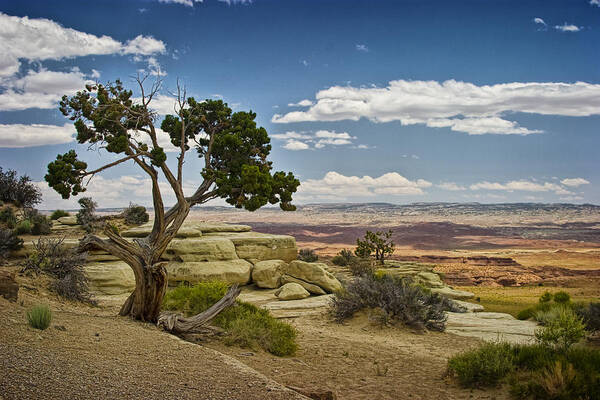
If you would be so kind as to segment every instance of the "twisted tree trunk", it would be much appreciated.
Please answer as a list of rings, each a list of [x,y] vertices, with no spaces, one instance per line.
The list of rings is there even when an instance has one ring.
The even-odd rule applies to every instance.
[[[123,305],[119,314],[122,316],[130,316],[135,319],[143,321],[154,322],[158,320],[161,305],[168,286],[167,272],[164,266],[167,263],[162,262],[149,266],[141,266],[141,268],[132,268],[142,272],[135,273],[136,283],[135,290],[131,294]]]

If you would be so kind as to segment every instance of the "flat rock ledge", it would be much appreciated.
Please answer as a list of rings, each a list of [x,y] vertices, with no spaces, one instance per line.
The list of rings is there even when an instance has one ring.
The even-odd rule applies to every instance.
[[[508,314],[491,312],[475,312],[459,313],[449,312],[446,328],[446,332],[462,336],[476,337],[489,342],[494,342],[503,341],[516,344],[532,344],[535,340],[534,333],[538,326],[534,321],[521,321]]]

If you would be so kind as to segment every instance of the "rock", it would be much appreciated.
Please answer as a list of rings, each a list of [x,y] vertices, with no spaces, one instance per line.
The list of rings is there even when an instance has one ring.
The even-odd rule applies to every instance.
[[[298,279],[318,286],[328,293],[331,293],[342,289],[341,283],[329,272],[325,269],[327,265],[320,263],[309,263],[297,260],[289,263],[284,270],[284,273]]]
[[[497,283],[503,286],[515,286],[517,285],[517,281],[515,278],[511,277],[503,277],[496,280]]]
[[[258,287],[265,288],[276,288],[280,287],[282,283],[281,280],[283,268],[287,265],[284,260],[268,260],[264,261],[255,262],[252,272],[252,280]]]
[[[18,296],[19,286],[15,280],[15,273],[4,270],[0,270],[0,295],[10,301],[16,302]]]
[[[172,240],[163,256],[166,259],[175,261],[192,262],[229,260],[239,259],[232,241],[226,238],[212,237],[194,237],[196,238],[178,239]]]
[[[309,292],[316,295],[325,295],[326,293],[322,288],[318,286],[293,277],[289,275],[285,274],[281,278],[281,284],[294,283],[300,284],[302,286]]]
[[[153,227],[153,222],[150,222],[124,231],[120,233],[124,237],[140,238],[148,236],[151,232]],[[193,238],[202,236],[202,232],[197,229],[186,224],[182,225],[176,234],[176,238]]]
[[[287,283],[280,288],[275,294],[280,300],[297,300],[306,298],[310,296],[310,293],[300,285],[296,283]]]
[[[432,288],[442,288],[446,286],[441,279],[437,273],[427,271],[423,271],[418,273],[415,277],[417,281],[427,287]]]
[[[275,235],[252,232],[243,232],[239,233],[224,232],[205,234],[212,237],[216,236],[230,239],[235,246],[236,252],[239,258],[246,259],[256,259],[261,261],[279,259],[288,262],[296,259],[297,253],[295,238],[291,236],[283,235]]]
[[[79,225],[77,221],[77,217],[75,216],[65,216],[57,219],[58,222],[64,225],[71,225],[69,226]]]
[[[288,388],[297,392],[305,396],[310,399],[317,400],[337,400],[337,396],[334,392],[330,390],[310,389],[302,388],[291,386],[287,386]]]
[[[252,264],[244,260],[238,259],[237,260],[196,262],[188,262],[184,263],[171,261],[166,266],[169,278],[169,284],[173,286],[177,285],[182,282],[188,282],[192,284],[201,282],[218,280],[233,284],[234,283],[244,285],[249,283],[252,269]]]
[[[457,304],[457,305],[466,309],[466,312],[480,312],[484,311],[484,307],[481,305],[459,300],[452,300],[453,303]]]
[[[229,232],[247,232],[251,231],[251,227],[247,225],[228,224],[220,223],[201,222],[199,223],[190,223],[195,229],[199,230],[203,233]]]
[[[504,341],[517,344],[522,344],[533,343],[535,339],[534,334],[537,327],[536,323],[532,321],[524,321],[518,320],[508,314],[489,312],[463,313],[457,313],[449,312],[446,327],[446,332],[462,336],[476,337],[489,342]]]
[[[431,291],[435,293],[438,293],[452,299],[459,300],[474,298],[474,294],[470,292],[458,290],[453,289],[447,286],[442,288],[432,288]]]
[[[115,262],[96,262],[88,263],[83,267],[89,278],[89,287],[92,292],[108,295],[114,295],[132,292],[135,287],[135,279],[133,271],[129,265],[121,261]]]
[[[313,296],[300,300],[287,301],[285,302],[277,301],[271,302],[261,305],[262,308],[273,311],[278,310],[305,310],[324,309],[329,306],[331,300],[334,295],[329,293],[328,295],[318,296]]]

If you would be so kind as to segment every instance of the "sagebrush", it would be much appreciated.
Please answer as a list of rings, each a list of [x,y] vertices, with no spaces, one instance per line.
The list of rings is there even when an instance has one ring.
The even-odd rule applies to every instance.
[[[11,229],[4,229],[0,228],[0,258],[5,258],[9,256],[10,252],[18,250],[23,247],[23,240],[16,235]]]
[[[310,262],[314,262],[318,261],[318,255],[311,249],[300,249],[298,253],[297,259],[301,261]]]

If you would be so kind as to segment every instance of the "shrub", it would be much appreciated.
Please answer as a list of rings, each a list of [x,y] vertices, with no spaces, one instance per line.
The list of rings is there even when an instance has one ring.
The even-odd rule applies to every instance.
[[[291,326],[272,317],[267,310],[260,309],[248,303],[237,301],[235,305],[224,310],[215,317],[213,323],[226,331],[225,343],[230,345],[235,344],[244,347],[260,347],[278,356],[292,355],[297,349],[296,338],[296,330]],[[228,285],[222,282],[203,282],[192,287],[180,286],[168,292],[165,297],[162,309],[179,311],[188,316],[203,312],[223,297],[227,291]]]
[[[21,272],[26,273],[44,273],[49,275],[55,279],[50,288],[60,296],[72,300],[95,304],[89,291],[88,282],[88,278],[83,268],[87,257],[87,253],[79,253],[74,249],[70,249],[63,245],[63,239],[41,239],[41,237],[35,245],[35,249],[31,255],[27,258]]]
[[[93,201],[91,197],[84,197],[77,200],[81,207],[76,216],[78,225],[79,224],[88,232],[92,232],[96,227],[96,222],[97,218],[95,214],[97,203]]]
[[[50,219],[53,220],[57,220],[62,217],[69,216],[70,214],[64,210],[58,209],[51,214]]]
[[[373,275],[376,269],[375,263],[372,259],[366,258],[354,257],[348,265],[351,273],[354,276]]]
[[[573,308],[573,305],[570,300],[570,295],[563,291],[558,292],[554,295],[547,291],[539,298],[539,302],[535,306],[522,310],[517,314],[517,318],[521,320],[532,319],[536,319],[536,315],[544,316],[554,308],[559,307]]]
[[[585,326],[583,322],[571,309],[564,307],[559,307],[557,315],[547,321],[544,327],[537,329],[535,333],[536,340],[541,344],[565,352],[574,344],[580,341],[585,335]]]
[[[486,343],[477,349],[468,351],[453,357],[448,362],[448,369],[449,373],[456,377],[458,381],[461,385],[466,387],[489,386],[496,385],[510,373],[514,370],[514,355],[510,344],[506,343]]]
[[[8,169],[5,173],[0,166],[0,200],[4,203],[12,203],[17,206],[22,207],[32,207],[41,202],[41,192],[39,188],[32,183],[30,178],[25,175],[18,177],[16,171]]]
[[[5,224],[7,228],[12,229],[16,226],[17,222],[17,218],[12,208],[8,206],[7,206],[0,210],[0,222]]]
[[[372,232],[367,230],[363,240],[357,239],[356,244],[355,255],[364,258],[370,257],[373,252],[375,253],[375,259],[383,265],[384,263],[384,259],[389,255],[393,254],[395,246],[391,239],[393,234],[392,230],[385,232],[380,231]]]
[[[124,210],[122,214],[125,220],[128,225],[140,225],[149,221],[149,215],[145,207],[133,204],[130,204],[129,207]]]
[[[335,265],[342,266],[346,266],[350,264],[354,258],[354,257],[353,253],[349,250],[347,249],[343,249],[332,259],[332,263]]]
[[[51,231],[51,226],[49,221],[47,217],[39,213],[39,211],[35,209],[25,209],[24,215],[26,219],[30,221],[32,225],[31,229],[31,233],[35,235],[48,235]]]
[[[562,304],[566,304],[570,302],[570,298],[571,299],[569,294],[563,291],[558,291],[560,292],[555,293],[553,297],[554,302],[557,303]]]
[[[544,303],[552,301],[553,297],[552,293],[551,293],[548,291],[546,291],[541,297],[540,295],[539,301],[540,303]]]
[[[580,306],[575,309],[576,314],[582,319],[586,326],[586,329],[591,332],[596,332],[600,331],[600,302],[593,302],[586,306]]]
[[[309,262],[316,262],[318,259],[318,255],[315,254],[314,250],[310,249],[300,249],[298,255],[297,259],[302,261]]]
[[[29,220],[25,219],[26,220],[21,220],[16,226],[14,230],[17,235],[30,234],[32,233],[32,229],[33,225],[32,224]]]
[[[30,309],[27,313],[27,317],[29,325],[33,328],[43,330],[47,329],[50,325],[52,318],[52,313],[50,309],[47,305],[37,305]]]
[[[23,240],[17,237],[13,231],[9,229],[0,229],[0,258],[4,258],[8,256],[10,252],[18,250],[23,247]]]
[[[445,311],[450,310],[458,311],[457,307],[448,299],[414,284],[411,278],[397,278],[386,275],[379,277],[372,275],[359,276],[343,290],[334,295],[331,305],[331,313],[336,322],[341,322],[352,317],[357,312],[364,309],[376,309],[381,312],[382,322],[398,322],[410,327],[421,330],[426,329],[442,331],[445,329],[446,316]]]

